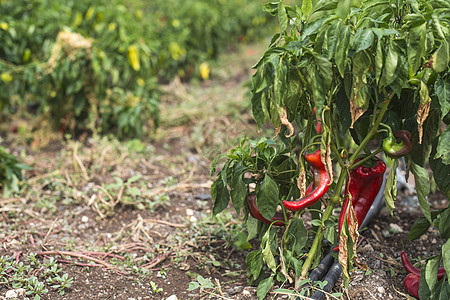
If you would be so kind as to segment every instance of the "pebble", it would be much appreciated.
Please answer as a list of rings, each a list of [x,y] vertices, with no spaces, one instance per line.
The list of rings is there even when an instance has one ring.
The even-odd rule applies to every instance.
[[[188,208],[187,210],[186,208],[186,215],[191,216],[195,215],[194,214],[194,211],[192,209]]]
[[[176,295],[172,295],[170,296],[165,300],[178,300],[178,299]]]
[[[385,292],[385,288],[381,287],[378,287],[377,289],[380,294],[384,294]]]
[[[89,219],[87,216],[82,216],[81,221],[81,222],[86,223],[90,220]]]
[[[402,226],[401,228],[398,224],[393,224],[392,222],[389,226],[392,232],[396,233],[403,232]]]
[[[227,290],[228,294],[233,295],[237,294],[242,292],[244,288],[241,286],[235,286],[237,287],[233,287]]]
[[[24,296],[26,291],[22,288],[18,289],[12,290],[8,290],[5,294],[5,298],[8,299],[15,299]]]

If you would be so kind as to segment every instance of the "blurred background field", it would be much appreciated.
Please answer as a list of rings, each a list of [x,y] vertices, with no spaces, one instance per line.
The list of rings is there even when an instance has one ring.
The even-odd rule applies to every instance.
[[[86,132],[103,134],[111,133],[120,138],[138,137],[151,135],[160,122],[161,85],[177,78],[184,82],[209,79],[217,71],[211,69],[211,63],[221,54],[234,49],[237,45],[270,37],[275,30],[276,20],[261,10],[262,1],[222,0],[207,1],[145,0],[54,1],[47,0],[17,1],[2,0],[0,4],[0,63],[0,106],[4,124],[12,114],[27,119],[33,117],[34,121],[20,124],[13,129],[26,135],[30,132],[42,130],[55,130],[78,137]]]

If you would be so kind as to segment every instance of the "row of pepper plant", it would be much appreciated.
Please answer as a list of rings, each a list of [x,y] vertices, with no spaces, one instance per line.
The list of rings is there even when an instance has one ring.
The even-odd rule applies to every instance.
[[[450,194],[449,116],[450,102],[449,39],[450,2],[440,0],[369,0],[347,8],[341,6],[348,1],[305,0],[296,5],[285,5],[283,1],[271,2],[263,6],[264,11],[279,18],[279,32],[274,35],[267,50],[254,67],[251,103],[254,119],[260,128],[270,121],[276,130],[276,139],[244,140],[228,153],[218,155],[211,165],[211,177],[220,163],[221,168],[212,184],[213,214],[217,214],[227,208],[230,200],[238,215],[243,215],[248,231],[248,239],[259,237],[260,245],[246,256],[247,281],[258,286],[257,295],[261,300],[277,281],[282,287],[292,287],[305,297],[310,291],[300,288],[327,248],[337,249],[346,287],[357,259],[358,227],[380,189],[382,178],[386,178],[384,197],[389,213],[393,214],[397,192],[396,169],[401,161],[405,162],[407,174],[414,177],[417,198],[423,214],[414,224],[408,236],[410,240],[418,239],[431,226],[436,226],[442,238],[442,252],[428,258],[422,269],[414,269],[405,261],[408,272],[414,271],[414,278],[408,275],[405,286],[409,293],[421,299],[445,299],[450,293],[447,275],[439,265],[450,271],[450,209],[432,210],[428,198],[434,181],[442,196],[448,198]],[[311,218],[310,226],[305,226],[305,217]],[[340,218],[332,213],[340,210]]]
[[[273,32],[276,25],[261,10],[259,1],[243,2],[239,0],[194,1],[158,0],[103,0],[93,1],[8,0],[0,2],[0,102],[0,109],[5,117],[15,114],[22,117],[41,116],[40,125],[49,123],[56,129],[75,135],[87,130],[103,134],[115,134],[122,138],[150,135],[159,122],[160,81],[167,82],[178,76],[183,80],[195,78],[206,81],[213,73],[211,63],[216,57],[242,41],[254,40]]]

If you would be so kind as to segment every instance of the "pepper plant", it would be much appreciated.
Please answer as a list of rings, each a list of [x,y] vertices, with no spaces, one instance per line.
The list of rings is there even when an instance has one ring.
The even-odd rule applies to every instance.
[[[433,179],[442,194],[448,198],[450,194],[449,115],[450,103],[449,39],[450,2],[440,0],[383,0],[353,1],[351,6],[345,6],[348,1],[318,1],[304,0],[295,5],[286,5],[282,1],[266,3],[263,10],[279,19],[279,32],[274,35],[267,50],[254,67],[251,103],[253,116],[259,128],[270,121],[278,133],[275,139],[262,139],[258,142],[245,140],[227,154],[219,155],[211,164],[211,176],[220,162],[222,167],[211,187],[214,215],[227,208],[230,201],[238,214],[242,213],[248,229],[249,238],[260,237],[260,248],[249,253],[246,260],[248,282],[258,285],[257,296],[263,298],[276,281],[299,290],[303,280],[320,259],[324,248],[339,245],[339,257],[346,285],[357,258],[358,224],[371,204],[380,187],[368,179],[360,180],[353,173],[384,173],[387,165],[384,195],[388,210],[392,215],[396,197],[396,168],[403,159],[408,172],[414,176],[418,201],[424,215],[412,227],[409,238],[416,239],[432,225],[437,227],[443,240],[442,253],[430,258],[422,270],[419,294],[421,298],[441,297],[448,292],[448,274],[437,281],[437,266],[443,264],[446,270],[450,270],[450,208],[432,211],[427,199]],[[339,225],[333,210],[342,208],[342,203],[347,203],[342,210]],[[370,188],[360,196],[365,184]],[[310,158],[315,152],[319,161]],[[432,179],[427,168],[431,167]]]

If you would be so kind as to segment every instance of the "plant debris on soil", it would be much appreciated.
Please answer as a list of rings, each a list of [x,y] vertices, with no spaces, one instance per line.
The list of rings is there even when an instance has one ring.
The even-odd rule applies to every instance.
[[[0,264],[14,266],[0,271],[10,280],[0,283],[0,300],[15,295],[19,299],[26,297],[33,299],[37,293],[25,294],[23,288],[30,284],[38,284],[27,279],[33,276],[47,288],[47,293],[38,293],[42,299],[256,299],[256,288],[247,285],[245,266],[246,248],[240,234],[245,230],[242,222],[231,209],[214,218],[211,213],[209,165],[213,157],[237,144],[245,136],[260,136],[250,114],[248,83],[251,73],[250,66],[256,62],[264,46],[244,46],[226,57],[213,68],[211,81],[186,83],[176,80],[165,87],[166,94],[161,105],[163,119],[156,135],[146,139],[120,142],[111,137],[88,136],[83,140],[65,140],[59,135],[35,135],[46,138],[29,144],[29,136],[14,135],[2,128],[3,144],[33,169],[26,172],[21,194],[14,198],[0,199]],[[422,214],[414,196],[407,191],[399,193],[394,213],[391,217],[385,209],[361,235],[362,241],[359,246],[359,263],[366,268],[352,272],[349,289],[345,293],[341,280],[335,287],[335,291],[344,292],[343,299],[407,299],[403,281],[407,275],[400,263],[400,253],[404,249],[409,257],[423,259],[439,252],[441,241],[437,230],[431,229],[417,241],[408,241],[407,234],[414,222]],[[430,197],[432,209],[444,208],[447,200],[438,193]],[[73,279],[67,287],[55,284],[51,280],[61,280],[62,276]],[[270,293],[268,299],[288,299],[288,296]],[[273,135],[271,129],[263,134]],[[16,278],[19,273],[24,277]]]

